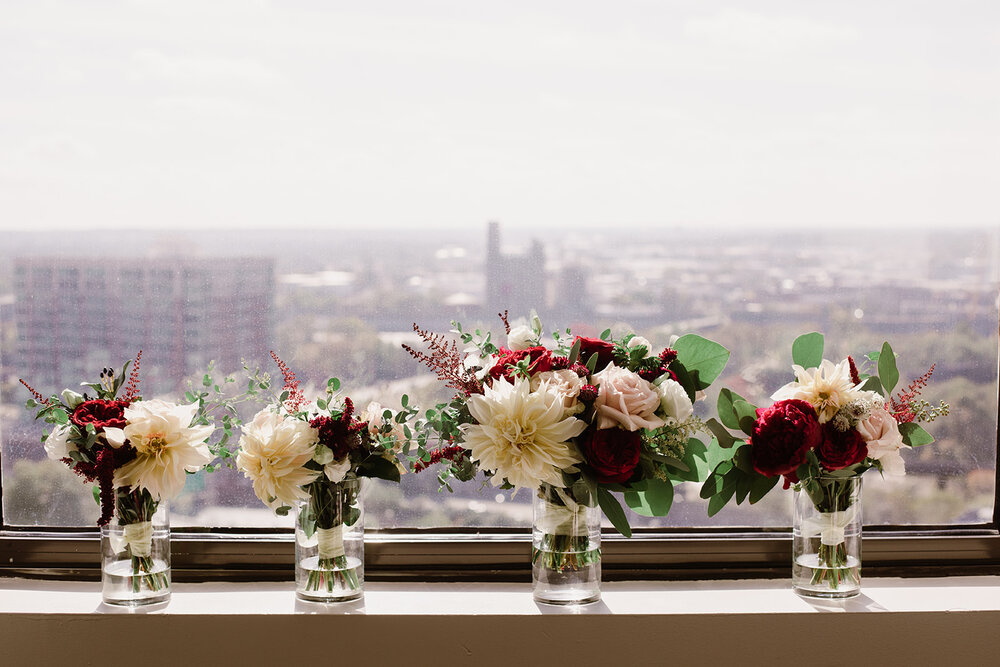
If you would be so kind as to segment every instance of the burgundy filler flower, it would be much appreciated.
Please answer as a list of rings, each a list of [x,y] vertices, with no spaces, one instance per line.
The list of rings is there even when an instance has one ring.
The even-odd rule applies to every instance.
[[[110,427],[124,429],[126,425],[124,414],[124,409],[130,402],[122,400],[114,400],[95,399],[82,402],[74,411],[71,416],[72,423],[84,431],[88,423],[93,425],[96,431],[100,432],[105,428]]]
[[[826,470],[839,470],[863,461],[868,455],[867,444],[863,437],[857,430],[852,428],[845,431],[839,431],[827,423],[824,428],[824,440],[816,447],[816,454],[819,461]]]
[[[367,428],[367,422],[362,422],[352,418],[354,407],[353,401],[349,397],[345,397],[344,401],[345,407],[339,418],[333,418],[325,415],[319,416],[309,421],[310,426],[317,429],[320,443],[332,450],[335,459],[340,460],[347,456],[352,450],[363,445],[361,432]]]
[[[824,434],[814,409],[809,403],[799,399],[790,399],[777,402],[768,408],[757,410],[757,418],[750,441],[752,447],[751,452],[754,469],[761,474],[770,477],[792,473],[805,461],[807,452],[820,445],[824,438]]]
[[[639,462],[641,441],[640,431],[628,431],[618,428],[592,429],[583,434],[579,442],[579,447],[588,464],[593,468],[597,475],[597,481],[603,483],[624,483],[630,479]]]

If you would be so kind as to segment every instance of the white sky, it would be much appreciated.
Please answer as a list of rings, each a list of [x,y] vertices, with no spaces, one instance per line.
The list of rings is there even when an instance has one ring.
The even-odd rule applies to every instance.
[[[0,230],[81,227],[465,226],[498,219],[506,226],[672,224],[743,227],[754,225],[1000,226],[1000,4],[994,0],[752,1],[385,2],[47,1],[0,1]]]

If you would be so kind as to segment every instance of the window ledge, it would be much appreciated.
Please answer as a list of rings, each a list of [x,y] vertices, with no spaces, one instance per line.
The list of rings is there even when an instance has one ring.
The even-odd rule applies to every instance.
[[[438,664],[510,664],[519,659],[527,664],[616,661],[620,664],[648,664],[680,658],[745,661],[752,651],[753,662],[802,664],[806,652],[868,662],[876,656],[891,664],[991,664],[1000,650],[1000,639],[993,630],[1000,621],[1000,576],[907,579],[867,578],[862,595],[850,601],[810,602],[795,596],[786,579],[721,581],[605,582],[602,602],[578,608],[549,607],[533,603],[528,584],[367,582],[363,601],[327,606],[296,601],[290,582],[175,584],[172,600],[161,609],[133,612],[101,605],[98,583],[0,579],[0,640],[6,658],[21,656],[41,664],[79,661],[81,646],[94,657],[156,652],[155,664],[191,660],[282,664],[293,659],[354,655],[375,661],[402,660],[422,665],[433,657]]]

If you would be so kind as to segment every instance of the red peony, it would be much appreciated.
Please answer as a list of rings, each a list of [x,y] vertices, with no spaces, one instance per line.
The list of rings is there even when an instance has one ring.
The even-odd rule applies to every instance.
[[[75,409],[70,418],[73,423],[81,429],[85,430],[87,424],[92,424],[97,432],[109,427],[123,429],[126,425],[124,414],[124,408],[128,406],[129,401],[115,400],[94,399],[83,402]]]
[[[512,367],[516,366],[521,360],[530,359],[529,370],[531,375],[553,370],[553,363],[551,353],[546,347],[537,346],[523,350],[513,351],[506,348],[499,348],[498,359],[489,372],[490,377],[497,379],[504,376],[508,381],[513,382],[515,375]]]
[[[769,476],[793,474],[800,464],[805,462],[807,452],[819,446],[824,438],[823,429],[812,406],[803,400],[791,399],[777,402],[768,408],[757,410],[757,418],[750,441],[752,446],[751,453],[754,469],[762,475]]]
[[[579,361],[586,365],[592,355],[598,355],[598,360],[595,372],[603,369],[614,360],[614,345],[610,342],[599,339],[577,336],[574,341],[574,346],[578,341],[580,345]]]
[[[623,483],[629,480],[639,462],[641,439],[640,431],[627,431],[617,428],[593,429],[583,434],[579,442],[579,447],[588,464],[593,468],[597,475],[597,481],[601,483]]]
[[[863,461],[868,455],[867,443],[859,432],[853,428],[846,431],[839,431],[827,423],[824,429],[824,438],[816,450],[817,458],[824,468],[828,470],[839,470]]]

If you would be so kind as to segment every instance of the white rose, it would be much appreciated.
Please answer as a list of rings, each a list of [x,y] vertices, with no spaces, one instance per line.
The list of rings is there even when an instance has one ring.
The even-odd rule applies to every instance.
[[[566,369],[561,370],[540,372],[530,379],[531,392],[538,391],[544,383],[546,392],[562,401],[567,416],[571,416],[583,411],[585,407],[577,401],[584,382],[576,372]]]
[[[368,431],[371,438],[377,442],[383,437],[390,437],[394,442],[392,449],[397,452],[401,450],[407,440],[403,424],[395,422],[395,413],[390,410],[390,419],[386,421],[384,414],[386,410],[380,403],[372,401],[359,416],[360,420],[368,423]],[[381,433],[382,427],[387,423],[391,424],[391,430],[387,433]]]
[[[668,425],[673,426],[685,421],[693,415],[693,405],[684,389],[678,382],[664,376],[662,382],[655,387],[660,399],[660,409],[667,417],[666,421]]]
[[[331,482],[337,483],[342,481],[351,468],[350,456],[346,456],[342,460],[329,463],[324,466],[324,473]]]
[[[71,428],[67,425],[62,425],[53,430],[54,431],[45,438],[44,447],[48,458],[55,460],[60,460],[64,458],[68,458],[71,451],[77,451],[77,447],[68,440]]]
[[[633,336],[629,341],[627,345],[630,350],[641,346],[645,347],[646,351],[645,357],[653,356],[652,353],[652,346],[648,339],[641,336]]]
[[[868,449],[868,457],[882,462],[883,470],[889,475],[901,475],[905,473],[903,461],[899,452],[904,445],[902,436],[895,419],[884,407],[880,406],[872,409],[868,418],[862,421],[858,422],[857,429],[867,443]]]
[[[334,459],[334,454],[330,448],[322,444],[317,444],[312,459],[313,461],[321,465],[325,465],[331,463]]]
[[[602,371],[593,375],[593,380],[599,384],[598,396],[595,402],[598,429],[610,428],[619,425],[630,431],[642,429],[653,429],[663,426],[666,422],[654,413],[660,405],[660,397],[649,382],[629,370],[618,367],[612,362]]]
[[[508,335],[507,342],[507,346],[510,350],[515,351],[525,350],[538,345],[537,337],[534,331],[527,326],[522,325],[512,327]]]

